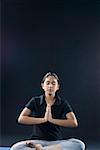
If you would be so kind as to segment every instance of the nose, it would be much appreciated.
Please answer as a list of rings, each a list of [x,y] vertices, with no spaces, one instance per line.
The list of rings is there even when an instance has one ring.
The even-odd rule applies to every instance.
[[[49,86],[50,87],[54,86],[50,83]]]

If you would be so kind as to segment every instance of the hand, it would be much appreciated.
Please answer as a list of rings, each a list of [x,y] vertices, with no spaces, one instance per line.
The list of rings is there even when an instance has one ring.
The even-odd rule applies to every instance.
[[[52,120],[52,116],[51,109],[51,105],[48,104],[47,106],[48,108],[48,118],[47,118],[50,123]]]
[[[31,148],[34,148],[35,146],[35,144],[34,143],[30,141],[26,141],[26,145]]]
[[[51,107],[49,103],[46,108],[45,117],[44,115],[45,122],[49,121],[50,123],[52,119]]]
[[[48,105],[47,105],[45,114],[44,119],[46,123],[48,120]]]

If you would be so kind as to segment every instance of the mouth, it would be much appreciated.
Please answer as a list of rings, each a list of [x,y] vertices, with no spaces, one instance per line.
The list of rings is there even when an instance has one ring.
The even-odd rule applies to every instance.
[[[46,91],[50,92],[53,92],[53,89],[49,89]]]

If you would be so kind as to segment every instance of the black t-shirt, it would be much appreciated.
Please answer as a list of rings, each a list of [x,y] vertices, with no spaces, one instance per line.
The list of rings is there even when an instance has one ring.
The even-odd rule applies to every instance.
[[[45,122],[47,123],[44,123],[33,125],[32,139],[50,140],[59,140],[63,138],[62,136],[61,127],[58,125],[53,124],[49,122]],[[41,96],[32,97],[30,101],[27,103],[25,107],[26,107],[32,111],[31,116],[33,116],[39,118],[44,117],[46,109],[46,104],[44,95],[39,95]],[[70,106],[67,101],[62,100],[58,95],[56,95],[56,99],[55,103],[51,106],[52,117],[56,119],[62,119],[66,118],[66,114],[70,112],[72,112],[72,108]]]

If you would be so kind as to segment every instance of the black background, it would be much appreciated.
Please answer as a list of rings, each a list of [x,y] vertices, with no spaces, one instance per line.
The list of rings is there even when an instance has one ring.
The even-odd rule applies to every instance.
[[[36,1],[20,0],[7,0],[2,2],[2,26],[1,30],[2,36],[2,53],[1,68],[1,135],[13,135],[18,136],[23,135],[28,137],[31,131],[31,126],[21,125],[17,124],[16,120],[20,112],[29,99],[33,96],[41,94],[40,82],[44,74],[50,70],[56,72],[59,77],[61,82],[61,86],[59,94],[67,98],[73,109],[76,114],[79,121],[79,127],[76,129],[65,129],[64,133],[66,137],[72,136],[76,137],[81,138],[85,141],[99,141],[100,137],[100,46],[99,41],[100,37],[99,14],[100,5],[99,1],[71,1],[69,2],[61,0]]]

